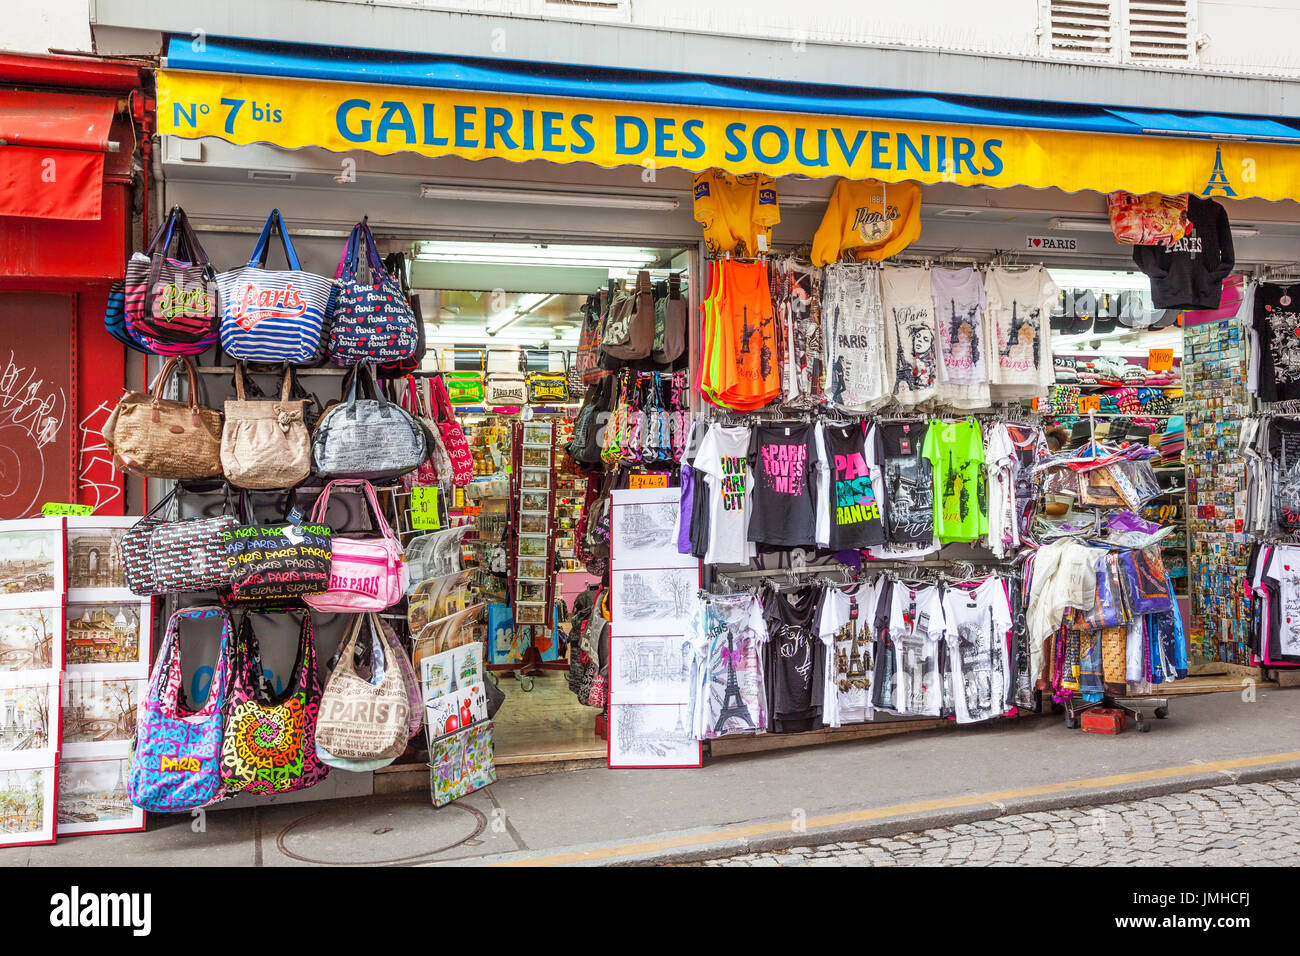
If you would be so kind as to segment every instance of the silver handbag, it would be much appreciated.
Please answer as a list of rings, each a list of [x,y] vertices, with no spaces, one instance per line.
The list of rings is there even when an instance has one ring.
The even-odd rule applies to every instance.
[[[413,416],[398,405],[387,400],[376,386],[368,363],[356,365],[346,400],[330,408],[323,414],[312,436],[312,467],[317,474],[329,478],[361,478],[373,480],[394,478],[415,470],[429,455],[424,432]],[[364,397],[357,397],[359,388]]]

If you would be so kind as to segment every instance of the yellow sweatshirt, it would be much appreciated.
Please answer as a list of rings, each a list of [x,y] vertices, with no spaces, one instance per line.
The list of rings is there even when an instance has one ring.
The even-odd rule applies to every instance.
[[[845,251],[853,250],[857,259],[880,261],[904,249],[920,235],[921,189],[915,182],[887,184],[875,179],[856,181],[841,179],[836,185],[821,223],[813,239],[812,262],[820,267],[838,260]]]

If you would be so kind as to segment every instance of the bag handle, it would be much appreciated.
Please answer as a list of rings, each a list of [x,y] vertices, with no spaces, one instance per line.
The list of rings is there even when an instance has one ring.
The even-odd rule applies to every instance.
[[[189,403],[192,415],[192,422],[197,427],[201,425],[198,401],[198,383],[194,366],[188,355],[171,356],[164,365],[156,381],[151,400],[152,413],[151,420],[155,423],[161,422],[160,404],[165,386],[176,369],[178,362],[183,362],[187,374],[189,391]]]
[[[367,216],[353,228],[354,238],[350,238],[345,271],[348,278],[356,281],[361,258],[360,251],[361,240],[364,238],[366,246],[366,261],[370,271],[369,282],[375,285],[375,273],[387,274],[369,226]]]
[[[274,208],[269,215],[248,262],[248,266],[265,269],[267,258],[269,240],[274,231],[279,234],[290,271],[301,271],[300,263],[278,208]]]
[[[397,544],[400,551],[400,543],[380,508],[373,485],[365,479],[334,479],[327,483],[315,502],[311,515],[311,522],[319,524],[323,523],[332,489],[336,486],[361,486],[376,521],[376,528],[386,538]]]
[[[472,352],[478,354],[480,362],[480,375],[486,372],[487,351],[485,349],[457,347],[453,347],[442,350],[444,354],[448,352],[452,353],[452,367],[451,371],[456,371],[455,367],[455,354],[461,352]]]
[[[182,620],[218,616],[222,618],[222,630],[212,682],[207,700],[213,702],[215,709],[223,709],[226,703],[230,662],[230,639],[233,628],[233,622],[227,610],[220,605],[208,604],[181,608],[173,612],[169,620],[162,648],[158,657],[158,666],[151,682],[150,695],[158,694],[157,699],[165,712],[179,716],[179,703],[176,696],[181,684],[180,680],[169,681],[159,690],[156,682],[173,667],[179,669],[181,665],[179,639],[179,627]],[[209,705],[205,701],[204,710]]]

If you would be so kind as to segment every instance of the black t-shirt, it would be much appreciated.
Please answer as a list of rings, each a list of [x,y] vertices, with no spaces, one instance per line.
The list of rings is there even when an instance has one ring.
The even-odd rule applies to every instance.
[[[1284,418],[1274,418],[1269,424],[1269,453],[1272,460],[1276,483],[1273,495],[1273,503],[1279,528],[1282,532],[1293,533],[1300,532],[1300,424]]]
[[[1258,338],[1261,358],[1259,372],[1259,397],[1266,401],[1290,400],[1300,398],[1300,285],[1284,285],[1262,282],[1257,285],[1254,299],[1253,322]]]
[[[845,424],[829,423],[822,428],[829,482],[829,494],[824,506],[828,509],[829,531],[829,546],[832,551],[857,550],[884,543],[885,535],[880,506],[880,497],[871,478],[867,460],[866,434],[860,421]]]
[[[892,590],[896,585],[887,579],[881,587],[877,606],[872,612],[873,635],[876,643],[873,651],[872,706],[878,709],[893,710],[896,686],[895,671],[896,664],[893,639],[890,627],[890,620],[892,605]]]
[[[822,727],[826,648],[816,634],[815,622],[820,600],[820,588],[809,587],[790,594],[770,590],[763,599],[764,615],[769,635],[765,648],[765,674],[768,690],[768,731],[776,733],[800,732]]]
[[[810,466],[816,459],[812,424],[795,422],[757,425],[752,430],[748,461],[752,476],[752,496],[748,535],[749,541],[788,546],[813,545],[816,537],[813,473]]]
[[[876,446],[875,453],[884,482],[884,523],[887,540],[893,543],[930,543],[933,539],[933,466],[921,453],[929,423],[922,422],[880,422],[874,432]]]
[[[1160,245],[1136,245],[1133,251],[1134,262],[1150,277],[1153,306],[1158,309],[1218,309],[1221,302],[1223,280],[1231,273],[1236,262],[1227,211],[1213,200],[1189,195],[1186,215],[1192,228],[1183,239]]]

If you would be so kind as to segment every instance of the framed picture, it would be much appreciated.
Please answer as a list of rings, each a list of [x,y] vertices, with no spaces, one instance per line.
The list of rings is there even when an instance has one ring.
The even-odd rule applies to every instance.
[[[516,593],[516,603],[529,603],[546,602],[546,584],[522,581],[517,584]]]
[[[522,449],[521,462],[524,467],[539,467],[549,469],[551,465],[551,452],[549,447],[536,447],[524,446]]]
[[[127,794],[126,780],[129,763],[129,755],[103,759],[64,759],[60,764],[58,785],[57,830],[59,836],[95,833],[134,832],[145,829],[145,812],[131,804]]]
[[[660,636],[612,637],[610,641],[610,699],[620,704],[644,705],[688,704],[690,700],[690,658],[686,650],[687,638],[675,636]]]
[[[520,498],[520,507],[521,511],[541,512],[546,513],[550,511],[549,493],[545,491],[522,491]]]
[[[702,766],[702,744],[690,736],[688,706],[684,704],[656,705],[629,705],[610,702],[607,762],[610,769],[665,768],[697,768]]]
[[[518,554],[522,557],[546,557],[549,547],[549,538],[544,534],[520,534],[518,538]]]
[[[9,846],[49,844],[55,841],[55,819],[57,768],[53,762],[42,765],[26,764],[20,761],[16,763],[0,762],[0,847]]]
[[[62,518],[42,518],[0,522],[0,608],[42,606],[62,602],[65,591],[64,529]]]
[[[80,665],[136,664],[141,673],[147,673],[151,657],[152,602],[136,600],[129,602],[68,603],[66,607],[63,642],[66,667],[74,669]]]
[[[517,575],[518,579],[545,581],[547,577],[547,562],[545,558],[527,557],[520,557],[517,562]]]
[[[633,570],[615,570],[611,572],[612,603],[611,622],[615,634],[622,637],[686,633],[693,606],[695,593],[699,587],[699,573],[697,565],[686,568],[657,568]]]
[[[64,678],[62,696],[62,757],[80,759],[129,755],[134,734],[138,707],[148,690],[149,677],[123,672],[129,669],[119,666],[109,666],[82,673],[71,671]]]
[[[39,681],[33,681],[21,672],[0,675],[0,757],[26,760],[32,762],[55,755],[59,748],[60,709],[58,678]]]
[[[476,641],[450,650],[427,656],[420,661],[422,690],[426,702],[483,681],[483,645]]]
[[[127,586],[120,545],[123,534],[140,519],[134,516],[72,516],[65,519],[65,538],[67,597],[70,602],[119,601],[138,601],[139,597],[131,593]]]
[[[514,617],[516,624],[545,624],[545,603],[529,604],[517,604],[514,610]]]
[[[521,489],[528,490],[539,490],[550,489],[550,470],[542,468],[526,468],[521,468]]]
[[[697,566],[697,560],[691,554],[680,554],[677,547],[680,504],[677,489],[650,489],[615,493],[611,510],[612,535],[611,544],[611,559],[613,568],[676,568]],[[665,490],[673,494],[665,497]]]
[[[55,675],[63,669],[63,606],[0,608],[0,673],[48,672]]]
[[[549,516],[545,513],[538,513],[520,512],[519,531],[525,534],[547,534],[549,530]]]
[[[552,425],[547,422],[529,422],[523,424],[522,437],[522,444],[527,445],[544,446],[549,449],[552,443]]]

